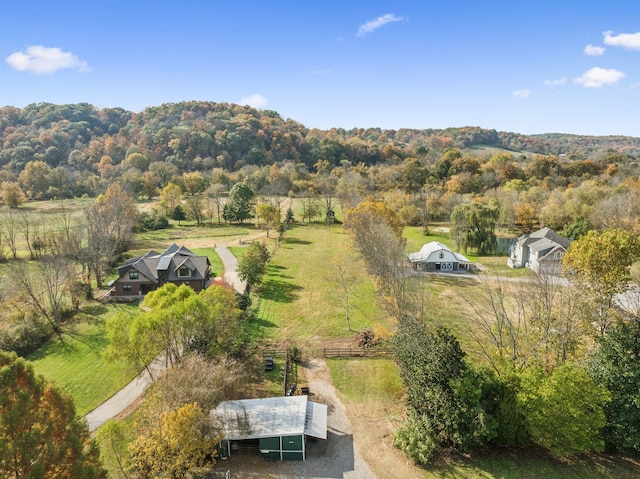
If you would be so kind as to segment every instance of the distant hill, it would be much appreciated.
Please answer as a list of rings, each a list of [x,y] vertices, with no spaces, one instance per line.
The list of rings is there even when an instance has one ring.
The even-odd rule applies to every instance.
[[[342,160],[369,165],[384,161],[414,157],[436,160],[446,148],[455,148],[477,156],[491,155],[498,151],[509,151],[513,156],[554,155],[570,155],[578,159],[599,159],[612,154],[636,159],[640,154],[640,138],[619,136],[584,136],[563,134],[526,135],[472,127],[437,129],[410,129],[386,130],[375,128],[345,130],[337,127],[327,130],[310,129],[292,119],[283,119],[278,112],[225,103],[191,101],[150,107],[137,114],[120,108],[99,109],[89,104],[57,105],[46,103],[32,104],[24,108],[0,107],[0,168],[16,176],[29,161],[40,160],[54,168],[60,166],[72,171],[94,171],[103,157],[108,156],[116,166],[132,152],[141,152],[152,162],[156,161],[174,163],[180,171],[203,170],[219,167],[233,171],[247,164],[260,166],[288,160],[311,167],[321,159],[338,166]]]

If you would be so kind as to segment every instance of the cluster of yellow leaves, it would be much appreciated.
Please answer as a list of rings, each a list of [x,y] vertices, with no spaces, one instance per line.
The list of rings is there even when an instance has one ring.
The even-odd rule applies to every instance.
[[[215,463],[216,452],[215,448],[220,438],[209,435],[206,425],[207,419],[196,403],[191,403],[176,409],[163,412],[155,424],[153,420],[146,428],[142,429],[142,433],[129,447],[132,459],[131,466],[145,477],[179,478],[183,477],[185,472],[198,468],[210,466]]]

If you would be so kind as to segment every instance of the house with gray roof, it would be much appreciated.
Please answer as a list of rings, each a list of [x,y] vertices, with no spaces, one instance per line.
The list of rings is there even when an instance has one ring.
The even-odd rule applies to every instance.
[[[112,286],[111,296],[120,298],[135,297],[141,297],[169,282],[178,285],[186,284],[198,293],[209,285],[210,273],[210,262],[207,256],[198,256],[185,247],[174,243],[162,253],[152,251],[128,260],[117,268],[119,276]]]
[[[267,459],[286,460],[306,460],[306,437],[327,440],[327,415],[328,409],[326,405],[310,401],[306,395],[225,401],[221,402],[215,409],[210,411],[210,419],[215,429],[221,432],[221,456],[233,455],[236,451],[253,447],[260,456]]]
[[[535,232],[521,236],[511,244],[510,252],[510,256],[507,262],[509,267],[514,268],[520,268],[525,267],[539,273],[559,275],[561,271],[561,265],[564,254],[567,250],[571,241],[570,239],[562,237],[549,228],[545,227]]]
[[[464,255],[454,252],[445,245],[435,241],[423,245],[421,249],[417,252],[407,254],[408,258],[414,270],[433,272],[433,271],[452,272],[460,270],[460,268],[469,269],[471,263]]]

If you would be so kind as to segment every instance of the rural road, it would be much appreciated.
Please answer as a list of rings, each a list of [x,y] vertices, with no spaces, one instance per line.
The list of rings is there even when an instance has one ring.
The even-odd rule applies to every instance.
[[[136,401],[153,381],[166,367],[164,356],[160,355],[144,370],[128,384],[107,400],[85,416],[87,422],[90,430],[93,431],[110,419],[116,417]],[[225,272],[223,277],[227,283],[233,286],[236,291],[243,293],[247,285],[238,278],[237,270],[237,260],[231,253],[225,243],[215,247],[216,252],[219,256],[223,264]]]

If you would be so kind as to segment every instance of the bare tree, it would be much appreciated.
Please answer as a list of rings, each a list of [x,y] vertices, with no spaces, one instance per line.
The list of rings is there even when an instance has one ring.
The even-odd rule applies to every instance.
[[[31,234],[32,232],[30,219],[29,214],[24,211],[20,213],[20,223],[19,227],[25,239],[29,252],[29,256],[31,260],[37,259],[34,253]]]
[[[468,324],[470,334],[478,346],[482,354],[498,373],[506,361],[518,368],[524,367],[533,354],[532,348],[525,342],[528,338],[526,329],[528,325],[527,318],[526,303],[523,296],[514,290],[514,284],[503,278],[492,279],[486,278],[481,281],[481,299],[462,296],[464,300],[473,312],[475,321]]]
[[[217,222],[221,224],[221,214],[224,204],[224,200],[223,193],[227,190],[226,186],[220,183],[213,183],[205,192],[207,198],[213,202],[215,206],[215,210],[217,214]],[[211,220],[213,217],[214,208],[209,208]]]
[[[333,259],[334,271],[334,279],[337,285],[337,288],[341,295],[344,301],[345,313],[345,317],[348,331],[352,331],[350,320],[350,301],[352,292],[355,289],[357,277],[353,269],[353,262],[344,257],[337,257]]]
[[[68,296],[69,275],[73,275],[73,265],[66,258],[59,256],[50,256],[33,263],[17,262],[14,268],[14,276],[15,286],[21,294],[25,296],[31,304],[47,321],[56,333],[60,334],[60,327],[63,320],[63,315]]]
[[[136,218],[136,210],[132,199],[121,188],[117,183],[112,183],[108,188],[105,194],[100,196],[86,212],[88,243],[85,253],[87,263],[95,276],[98,287],[102,286],[102,269],[104,265],[112,263],[118,255],[128,248]]]
[[[537,275],[529,281],[515,281],[504,278],[485,278],[481,280],[481,295],[472,297],[462,296],[465,302],[473,312],[473,320],[468,323],[469,333],[478,346],[481,353],[498,373],[506,362],[517,368],[524,367],[533,361],[550,370],[559,363],[563,363],[573,354],[584,332],[580,318],[581,304],[580,295],[560,278],[548,275]]]
[[[197,403],[202,410],[207,411],[213,409],[223,400],[239,398],[241,394],[240,389],[245,377],[243,369],[237,361],[224,356],[213,361],[208,358],[198,354],[190,354],[172,367],[166,370],[163,374],[154,384],[154,391],[164,405],[171,409],[190,403]]]
[[[17,221],[15,215],[10,208],[3,216],[3,232],[8,246],[12,254],[13,259],[17,259]]]

